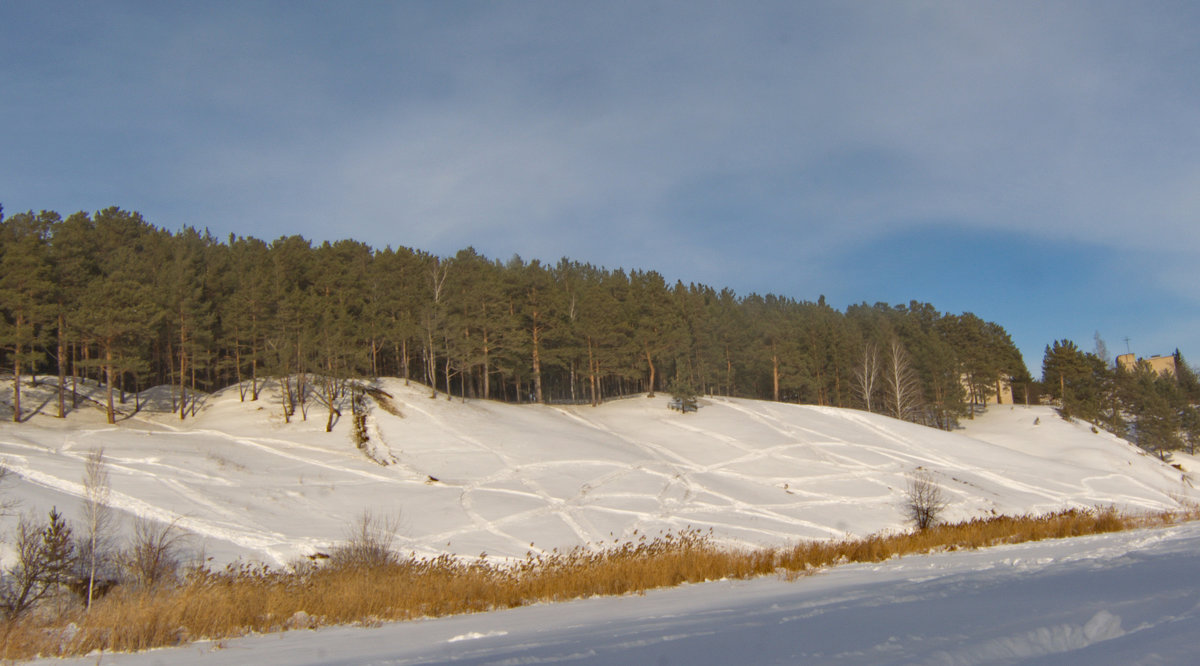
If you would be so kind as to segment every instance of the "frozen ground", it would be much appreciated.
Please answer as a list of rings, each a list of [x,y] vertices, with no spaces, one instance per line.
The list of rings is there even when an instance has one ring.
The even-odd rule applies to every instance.
[[[859,411],[733,399],[705,398],[698,413],[683,415],[667,409],[667,398],[630,397],[593,408],[430,400],[427,388],[385,379],[397,415],[374,404],[369,421],[371,459],[351,442],[349,417],[325,434],[323,412],[315,405],[307,421],[283,422],[278,401],[270,392],[257,402],[240,402],[235,388],[208,397],[198,415],[181,423],[176,415],[145,411],[110,427],[96,408],[82,408],[64,421],[40,414],[24,424],[0,424],[0,457],[16,475],[0,491],[21,502],[20,511],[42,515],[53,505],[72,516],[79,511],[84,456],[102,446],[110,463],[113,505],[124,515],[176,521],[196,535],[191,545],[219,563],[240,557],[278,565],[334,545],[363,510],[399,520],[398,546],[421,557],[447,552],[462,556],[521,557],[530,551],[599,544],[688,527],[712,531],[716,540],[735,545],[778,544],[904,528],[904,475],[919,466],[931,471],[952,500],[945,517],[952,520],[996,513],[1024,513],[1113,504],[1131,511],[1169,509],[1199,498],[1186,472],[1166,465],[1126,442],[1059,419],[1048,408],[995,407],[956,433],[942,432]],[[26,406],[46,402],[50,390],[44,386],[25,395]],[[169,395],[160,389],[144,397],[169,408]]]

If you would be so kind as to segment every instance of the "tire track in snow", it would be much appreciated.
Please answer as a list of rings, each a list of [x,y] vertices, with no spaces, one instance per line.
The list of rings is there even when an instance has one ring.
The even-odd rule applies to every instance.
[[[753,476],[732,470],[721,469],[728,461],[707,466],[698,465],[659,445],[637,440],[560,408],[563,413],[589,426],[641,449],[657,454],[658,461],[668,465],[675,472],[669,478],[657,497],[660,508],[659,516],[644,515],[647,522],[656,518],[676,522],[683,522],[677,518],[689,512],[703,510],[688,503],[697,493],[697,483],[691,478],[692,474],[715,469],[720,473],[759,487],[763,485]],[[750,518],[761,518],[789,525],[795,525],[827,532],[832,536],[841,536],[845,530],[798,519],[771,509],[768,505],[747,502],[708,486],[700,484],[703,493],[725,500],[731,509]],[[794,534],[790,532],[760,529],[761,533],[784,539],[793,538]],[[683,489],[683,499],[673,500],[670,495],[677,482]],[[748,448],[739,444],[736,448],[744,451]]]
[[[108,507],[166,524],[174,523],[183,529],[201,536],[222,540],[255,551],[271,553],[270,547],[289,540],[280,533],[252,529],[243,522],[232,521],[227,528],[220,523],[161,508],[110,487]],[[28,482],[78,498],[82,501],[85,495],[83,483],[66,480],[47,473],[32,469],[23,458],[15,463],[11,458],[6,461],[7,468]],[[156,476],[144,471],[139,474],[161,482]],[[170,484],[163,484],[173,489]]]
[[[1057,503],[1070,503],[1070,494],[1051,491],[1045,488],[1022,482],[1010,477],[1001,475],[989,469],[965,460],[947,458],[926,449],[919,453],[909,453],[904,456],[913,462],[932,463],[939,465],[945,469],[957,469],[959,474],[970,473],[1004,488],[1019,491]],[[910,449],[916,448],[911,440],[901,436],[886,428],[882,427],[866,416],[846,410],[845,413],[838,413],[839,417],[862,426],[879,435]],[[982,441],[985,445],[994,446]]]
[[[423,408],[406,400],[404,405],[437,424],[448,433],[469,444],[497,458],[503,465],[502,471],[505,475],[496,480],[515,480],[531,490],[545,505],[545,510],[556,515],[584,543],[591,542],[595,537],[579,521],[565,501],[552,495],[542,486],[531,479],[516,474],[521,467],[512,458],[496,447],[492,447],[452,426]],[[516,544],[529,544],[527,540],[519,539],[515,536],[499,530],[493,521],[489,521],[475,510],[473,494],[480,486],[479,480],[458,484],[461,490],[459,502],[465,513],[477,527],[495,535],[507,539]],[[471,530],[462,529],[454,531],[461,535],[468,534]],[[592,525],[590,531],[594,533],[596,528]]]

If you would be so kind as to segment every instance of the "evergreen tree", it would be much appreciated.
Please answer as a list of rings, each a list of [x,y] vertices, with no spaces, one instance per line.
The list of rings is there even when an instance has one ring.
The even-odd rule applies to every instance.
[[[67,367],[71,367],[72,409],[77,405],[78,397],[77,389],[78,371],[74,362],[77,350],[85,344],[79,325],[84,305],[82,299],[88,285],[98,274],[95,228],[90,216],[79,211],[52,227],[50,243],[50,262],[52,266],[53,296],[56,335],[57,367],[59,382],[57,394],[58,415],[61,419],[66,413],[65,397]]]
[[[801,302],[775,295],[739,297],[731,291],[677,281],[670,287],[658,272],[602,269],[564,259],[552,267],[515,258],[506,264],[487,259],[469,248],[448,259],[404,248],[377,250],[351,240],[316,246],[296,235],[269,243],[231,235],[225,244],[189,226],[173,234],[150,226],[137,214],[111,207],[90,217],[81,213],[62,221],[48,215],[41,247],[51,287],[33,301],[45,310],[20,320],[28,340],[13,342],[16,306],[6,291],[3,309],[6,340],[0,355],[25,373],[44,347],[54,347],[63,392],[67,369],[95,373],[107,385],[109,418],[113,420],[112,389],[138,388],[144,379],[173,384],[181,419],[192,412],[195,392],[238,383],[242,397],[257,398],[263,376],[278,380],[285,419],[298,407],[305,418],[311,395],[332,406],[348,379],[390,373],[407,378],[421,368],[432,392],[521,401],[589,398],[595,404],[610,396],[642,391],[652,394],[668,382],[705,392],[842,406],[859,404],[947,428],[966,410],[965,395],[979,405],[1007,378],[1021,376],[1024,368],[1004,329],[969,314],[944,316],[926,304],[851,306],[842,314],[823,301]],[[873,345],[880,368],[897,359],[912,372],[891,372],[891,389],[879,374],[857,404],[852,384]],[[896,405],[896,386],[912,386],[914,375],[923,409]],[[25,257],[0,233],[0,257]],[[4,276],[10,282],[39,272],[7,269]]]
[[[80,318],[80,326],[85,336],[99,347],[99,358],[91,363],[102,371],[105,385],[105,409],[108,423],[115,423],[114,389],[121,374],[139,365],[140,356],[146,353],[151,332],[162,317],[162,312],[156,305],[150,280],[154,272],[147,250],[154,230],[137,214],[110,207],[94,215],[97,244],[98,275],[85,287]]]
[[[31,212],[11,216],[0,222],[0,308],[4,312],[0,319],[0,345],[8,352],[13,374],[13,421],[21,422],[21,383],[23,371],[32,369],[44,356],[38,348],[42,340],[42,329],[52,313],[50,303],[53,291],[48,253],[48,239],[51,226],[58,222],[58,215],[44,211],[38,216]]]
[[[635,271],[629,275],[630,296],[625,303],[626,318],[633,333],[633,342],[638,353],[645,362],[647,377],[645,385],[649,397],[653,397],[661,377],[657,363],[673,349],[677,348],[682,338],[682,320],[670,298],[666,284],[661,275],[652,271],[647,272]]]
[[[1170,451],[1182,448],[1181,430],[1183,425],[1180,411],[1181,401],[1177,385],[1172,377],[1158,375],[1144,361],[1129,375],[1127,385],[1127,403],[1134,416],[1133,432],[1137,444],[1143,448],[1154,453],[1163,460],[1168,460]]]
[[[1105,393],[1111,372],[1104,361],[1092,354],[1083,353],[1071,340],[1056,341],[1051,345],[1047,346],[1043,362],[1043,386],[1048,393],[1060,402],[1060,410],[1064,417],[1076,417],[1098,423],[1103,405],[1107,402]]]

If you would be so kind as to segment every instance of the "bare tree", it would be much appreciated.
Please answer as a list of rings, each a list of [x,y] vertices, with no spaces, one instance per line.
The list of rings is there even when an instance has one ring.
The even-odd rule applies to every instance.
[[[910,521],[919,530],[924,530],[935,524],[949,502],[944,492],[928,470],[919,467],[906,475],[906,512]]]
[[[898,338],[893,337],[889,345],[887,361],[884,367],[884,389],[887,400],[886,406],[891,415],[898,419],[915,421],[919,419],[922,400],[922,389],[920,379],[913,367],[910,356]]]
[[[879,349],[875,342],[867,342],[864,346],[862,357],[854,371],[855,388],[867,411],[873,411],[873,400],[878,391],[881,363]]]
[[[110,559],[111,539],[110,535],[113,517],[109,502],[111,492],[109,476],[103,448],[91,450],[87,457],[83,479],[84,491],[84,502],[85,538],[81,545],[80,562],[86,568],[81,573],[80,578],[86,581],[86,607],[90,610],[96,589],[97,573],[103,569]]]
[[[41,600],[68,583],[75,556],[75,548],[70,528],[55,508],[51,512],[47,523],[38,523],[32,517],[21,516],[14,537],[15,561],[7,569],[0,584],[0,609],[8,619],[17,618],[31,609]]]
[[[5,572],[0,589],[0,606],[7,618],[12,619],[21,616],[50,591],[49,586],[45,584],[47,573],[46,564],[42,554],[41,534],[43,526],[36,523],[33,518],[22,516],[19,520],[14,536],[15,561]]]
[[[139,517],[134,520],[133,542],[129,548],[121,557],[121,564],[134,583],[142,587],[151,587],[174,577],[181,564],[181,551],[188,534],[178,527],[177,519],[165,524],[147,518]]]

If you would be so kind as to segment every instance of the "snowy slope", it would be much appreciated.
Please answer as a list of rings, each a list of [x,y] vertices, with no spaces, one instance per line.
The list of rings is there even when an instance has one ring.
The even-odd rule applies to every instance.
[[[904,474],[918,466],[931,470],[953,500],[945,517],[953,520],[994,513],[1023,513],[1112,504],[1132,510],[1170,509],[1199,498],[1185,474],[1110,436],[1061,421],[1047,408],[999,407],[950,434],[859,411],[723,398],[704,399],[698,413],[683,415],[667,409],[667,397],[619,399],[595,408],[430,400],[427,388],[384,379],[400,417],[375,406],[369,424],[374,461],[352,444],[347,417],[329,434],[317,406],[306,421],[282,422],[278,400],[268,393],[258,402],[240,402],[234,389],[208,397],[200,414],[181,423],[175,415],[145,412],[110,427],[95,409],[80,410],[64,421],[40,415],[21,425],[0,425],[0,456],[19,478],[7,483],[6,496],[21,499],[23,511],[42,513],[55,504],[70,515],[78,511],[84,455],[94,447],[104,447],[111,464],[113,505],[126,514],[175,521],[197,535],[192,544],[218,562],[245,556],[277,565],[335,544],[362,510],[399,518],[398,546],[421,556],[442,553],[520,557],[528,551],[601,544],[668,529],[698,528],[729,544],[777,544],[903,528]]]
[[[370,627],[337,627],[212,642],[129,655],[108,654],[50,663],[137,666],[155,664],[421,664],[436,663],[487,664],[578,663],[591,664],[1081,664],[1108,665],[1197,663],[1200,628],[1200,523],[1174,527],[903,558],[882,563],[839,566],[790,582],[772,576],[746,581],[721,581],[648,592],[643,596],[612,597]]]

